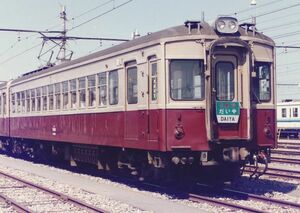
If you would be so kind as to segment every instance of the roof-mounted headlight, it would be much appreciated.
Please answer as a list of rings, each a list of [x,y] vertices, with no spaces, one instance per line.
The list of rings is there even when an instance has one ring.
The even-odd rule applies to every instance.
[[[236,18],[230,17],[219,17],[215,22],[215,28],[219,33],[228,34],[233,34],[237,32],[238,30],[238,22]]]

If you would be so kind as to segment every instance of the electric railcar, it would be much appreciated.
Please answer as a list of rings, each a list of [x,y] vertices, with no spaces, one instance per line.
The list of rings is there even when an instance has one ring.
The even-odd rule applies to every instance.
[[[32,156],[50,156],[68,160],[74,166],[81,162],[96,165],[98,169],[113,170],[126,167],[134,173],[139,175],[163,173],[180,168],[189,168],[198,174],[204,168],[213,168],[217,171],[233,172],[246,163],[269,162],[270,149],[276,147],[275,76],[275,44],[270,38],[256,31],[254,24],[245,23],[239,25],[237,19],[230,17],[219,17],[212,26],[204,21],[187,21],[182,25],[149,34],[78,59],[60,64],[56,66],[31,72],[0,86],[1,95],[0,100],[1,113],[0,124],[1,148],[15,154],[26,154]]]
[[[300,101],[294,100],[285,100],[285,101],[278,103],[277,104],[277,121],[278,137],[281,138],[300,138],[300,122],[299,115]]]

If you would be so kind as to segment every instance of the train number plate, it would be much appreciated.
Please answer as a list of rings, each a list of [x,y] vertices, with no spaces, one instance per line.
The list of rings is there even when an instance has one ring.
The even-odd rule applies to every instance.
[[[239,102],[221,101],[217,101],[216,104],[216,114],[218,123],[238,123],[239,118],[240,114],[240,106]]]

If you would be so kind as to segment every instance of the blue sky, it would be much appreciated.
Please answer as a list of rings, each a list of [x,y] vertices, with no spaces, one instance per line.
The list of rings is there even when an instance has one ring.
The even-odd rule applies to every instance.
[[[251,0],[212,0],[208,1],[198,0],[133,0],[127,4],[90,22],[70,31],[68,35],[77,36],[123,38],[130,38],[132,33],[136,28],[143,35],[149,32],[154,32],[169,27],[182,24],[187,19],[199,20],[204,10],[206,20],[214,20],[218,15],[233,14],[237,11],[237,18],[241,20],[256,15],[259,30],[272,37],[282,37],[275,40],[278,45],[300,45],[300,24],[296,23],[300,20],[300,0],[257,0],[257,7],[250,5]],[[68,27],[70,29],[119,5],[129,0],[117,0],[113,1],[105,0],[26,0],[0,0],[1,5],[0,12],[0,28],[10,28],[44,30],[61,30],[62,26],[59,18],[60,6],[65,5],[67,9]],[[0,32],[0,81],[15,78],[23,73],[33,70],[44,64],[48,57],[41,61],[37,59],[41,42],[40,35],[29,33],[14,33]],[[278,83],[300,83],[300,51],[296,49],[292,50],[277,49]],[[70,41],[67,47],[74,52],[73,59],[108,47],[117,43],[93,41]],[[294,86],[278,86],[278,99],[291,98],[300,99],[300,87]],[[108,2],[104,7],[99,5]],[[289,35],[295,31],[295,35]]]

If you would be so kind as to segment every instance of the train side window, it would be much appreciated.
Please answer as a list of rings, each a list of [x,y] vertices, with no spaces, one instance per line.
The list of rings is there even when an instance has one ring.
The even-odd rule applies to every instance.
[[[171,98],[174,100],[184,100],[188,101],[195,100],[203,100],[205,92],[204,83],[204,72],[203,61],[199,60],[171,60],[170,65],[170,84]]]
[[[21,94],[21,112],[25,112],[26,108],[25,107],[25,91],[22,91]]]
[[[79,81],[79,98],[80,108],[85,108],[86,106],[86,79],[87,78],[83,77],[78,79]]]
[[[6,97],[6,93],[3,93],[3,114],[5,115],[6,114],[7,102]]]
[[[109,74],[109,103],[110,105],[114,105],[118,104],[118,70],[114,70],[116,71],[110,71]]]
[[[157,63],[156,61],[154,62],[150,62],[150,66],[151,80],[151,99],[152,101],[156,101],[157,100],[158,90],[157,76],[158,72],[157,67]]]
[[[99,106],[106,106],[107,104],[107,73],[105,72],[101,73],[99,73],[98,76],[99,92]]]
[[[72,79],[74,80],[70,80],[70,89],[71,103],[71,107],[72,109],[76,109],[77,105],[77,85],[76,81],[77,83],[76,79]]]
[[[42,108],[45,112],[47,109],[47,88],[48,87],[44,86],[42,88]]]
[[[2,101],[2,95],[0,95],[0,114],[2,114],[2,108],[3,110]]]
[[[26,96],[26,112],[30,112],[30,90],[26,90],[25,94]]]
[[[41,88],[37,88],[35,91],[34,88],[31,92],[32,106],[32,111],[35,111],[35,106],[37,111],[41,111],[42,106],[41,95]],[[36,100],[35,98],[36,95]]]
[[[62,81],[62,85],[63,101],[63,109],[67,109],[68,108],[69,98],[69,94],[68,96],[69,92],[68,81],[64,81],[63,83]]]
[[[54,86],[55,90],[55,109],[58,110],[61,108],[61,87],[60,83],[56,83]]]
[[[96,76],[94,75],[92,75],[87,77],[88,79],[88,106],[91,107],[95,107],[96,105]]]
[[[21,96],[20,92],[17,92],[17,113],[20,113],[21,111]]]
[[[11,103],[12,107],[11,105],[12,109],[12,113],[16,113],[16,94],[14,93],[12,93],[11,98]]]
[[[271,72],[270,67],[270,63],[260,62],[256,62],[254,68],[255,74],[252,78],[253,91],[255,95],[259,100],[260,101],[270,101],[271,99],[271,76],[270,78]]]
[[[286,118],[287,116],[287,109],[286,108],[282,108],[281,111],[282,118]]]
[[[293,117],[298,117],[298,108],[294,108],[292,109],[293,115]]]
[[[54,94],[53,85],[48,85],[48,94],[49,106],[49,110],[53,110],[54,108]]]
[[[35,89],[33,89],[30,91],[31,95],[31,112],[34,112],[35,110]]]
[[[137,67],[129,67],[127,70],[127,100],[128,104],[134,104],[138,103],[138,90],[137,71]]]

